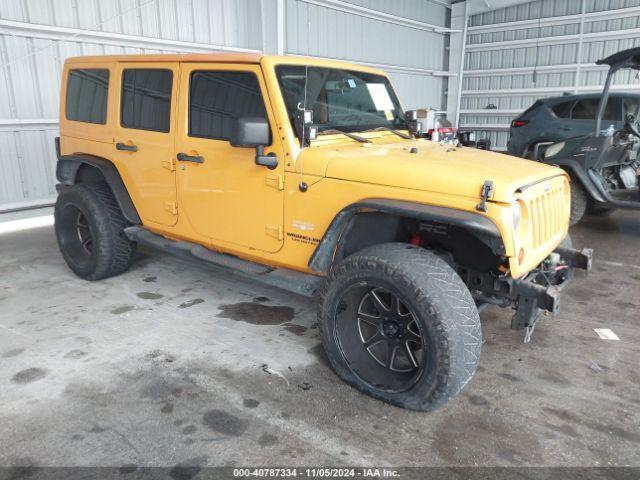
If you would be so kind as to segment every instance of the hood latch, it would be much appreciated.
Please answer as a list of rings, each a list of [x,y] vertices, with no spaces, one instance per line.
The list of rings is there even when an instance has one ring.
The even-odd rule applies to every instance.
[[[487,211],[486,201],[492,198],[494,194],[494,190],[493,181],[489,180],[485,180],[484,184],[483,184],[480,196],[481,200],[480,203],[476,205],[476,210],[483,212]]]

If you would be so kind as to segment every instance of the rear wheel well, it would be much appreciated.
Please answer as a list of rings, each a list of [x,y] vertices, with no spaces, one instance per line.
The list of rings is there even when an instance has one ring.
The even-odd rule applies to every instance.
[[[127,221],[131,224],[136,225],[142,223],[135,206],[117,168],[110,160],[92,155],[80,153],[69,155],[59,156],[56,168],[56,176],[62,186],[81,184],[104,187],[110,190]]]
[[[358,213],[351,218],[342,234],[337,246],[334,259],[335,263],[364,249],[377,244],[397,242],[412,244],[435,252],[453,267],[485,272],[494,271],[503,259],[498,255],[472,231],[461,226],[449,224],[441,221],[423,220],[386,212],[373,211]]]
[[[83,163],[79,167],[75,177],[75,181],[74,183],[78,184],[83,183],[81,184],[103,185],[108,187],[108,184],[101,170],[94,166],[87,163]]]
[[[538,138],[528,143],[524,151],[524,158],[535,160],[538,160],[530,157],[534,156],[533,155],[533,150],[536,144],[545,143],[556,143],[561,140],[556,140],[549,138],[541,138],[543,139]]]

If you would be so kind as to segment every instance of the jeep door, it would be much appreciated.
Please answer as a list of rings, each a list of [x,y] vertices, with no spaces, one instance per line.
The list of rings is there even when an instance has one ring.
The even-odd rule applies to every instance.
[[[241,246],[268,252],[278,251],[283,244],[284,162],[281,140],[274,127],[274,120],[260,66],[252,64],[181,63],[178,129],[176,135],[177,180],[179,208],[196,232],[209,238],[215,246]],[[273,170],[255,164],[255,148],[232,147],[229,141],[236,122],[239,117],[263,117],[268,119],[271,126],[272,144],[265,149],[265,153],[273,152],[279,157],[279,165]]]
[[[177,219],[175,167],[173,162],[175,119],[176,87],[178,79],[178,63],[119,63],[117,77],[121,81],[117,89],[119,97],[113,156],[133,201],[144,224],[155,223],[168,226],[176,225]]]

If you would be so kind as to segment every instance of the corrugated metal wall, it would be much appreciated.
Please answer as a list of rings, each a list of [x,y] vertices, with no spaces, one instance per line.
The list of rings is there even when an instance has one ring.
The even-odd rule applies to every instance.
[[[495,149],[505,149],[508,138],[508,126],[511,119],[531,105],[536,99],[561,95],[565,92],[577,93],[601,90],[606,70],[594,65],[595,61],[617,51],[640,45],[640,0],[540,0],[469,17],[460,116],[460,128],[476,130],[480,136],[490,137]],[[628,76],[618,81],[614,88],[621,90],[637,90],[640,85]],[[534,83],[533,71],[537,64],[537,77]]]
[[[55,156],[52,142],[57,133],[59,81],[62,63],[66,57],[80,55],[228,50],[260,51],[336,58],[371,64],[387,69],[393,78],[400,97],[406,108],[430,106],[442,110],[446,76],[445,44],[449,13],[444,0],[353,0],[349,2],[338,0],[0,0],[0,210],[51,201],[55,196]],[[283,8],[283,25],[278,29],[278,7]]]
[[[429,107],[443,109],[443,90],[446,76],[441,73],[445,67],[445,34],[424,30],[425,26],[390,23],[381,18],[369,18],[304,1],[286,0],[287,30],[286,35],[287,53],[344,59],[381,66],[388,71],[403,105],[407,109]],[[425,23],[446,26],[448,21],[448,8],[422,0],[405,0],[401,2],[386,0],[358,0],[351,3]]]

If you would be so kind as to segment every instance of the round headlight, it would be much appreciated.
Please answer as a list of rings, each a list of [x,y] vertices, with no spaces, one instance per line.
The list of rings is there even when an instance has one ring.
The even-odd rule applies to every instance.
[[[560,142],[551,145],[545,150],[544,155],[545,158],[549,158],[555,156],[563,150],[565,146],[565,142]]]
[[[514,230],[518,230],[522,217],[522,209],[520,204],[518,201],[514,201],[511,206],[512,218],[513,226]]]

